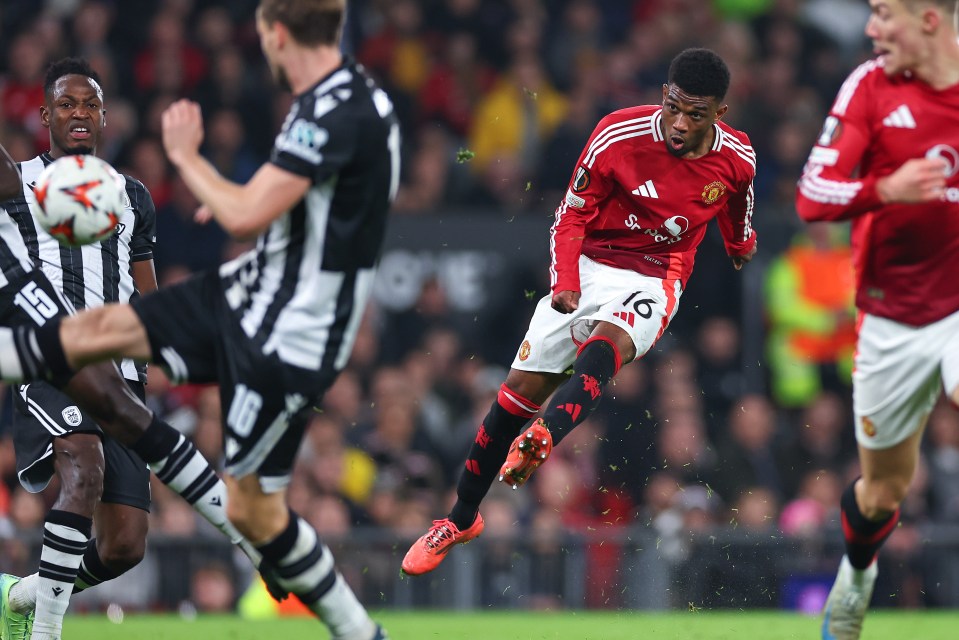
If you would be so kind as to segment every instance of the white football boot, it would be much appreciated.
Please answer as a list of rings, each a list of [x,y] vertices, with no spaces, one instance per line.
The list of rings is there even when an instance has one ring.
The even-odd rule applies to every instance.
[[[877,563],[875,559],[866,570],[857,570],[850,564],[848,559],[844,554],[836,578],[825,605],[822,626],[822,640],[859,640],[864,617],[872,595],[877,576]]]

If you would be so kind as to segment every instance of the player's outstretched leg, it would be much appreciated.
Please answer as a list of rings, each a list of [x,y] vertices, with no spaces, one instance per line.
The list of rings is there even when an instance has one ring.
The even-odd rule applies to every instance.
[[[19,582],[19,578],[9,574],[0,574],[0,639],[5,640],[29,640],[32,632],[32,615],[25,615],[14,611],[10,605],[9,596],[11,588]]]
[[[543,419],[538,419],[514,440],[507,454],[507,458],[500,470],[499,481],[504,482],[515,489],[524,484],[536,469],[547,459],[551,452],[553,444],[552,436]]]
[[[419,575],[433,570],[443,561],[453,545],[467,542],[479,536],[485,526],[479,512],[479,506],[492,484],[516,434],[540,408],[537,404],[522,396],[503,384],[489,412],[478,429],[459,479],[457,489],[457,500],[446,519],[435,520],[429,530],[411,546],[402,563],[402,570],[409,575]]]

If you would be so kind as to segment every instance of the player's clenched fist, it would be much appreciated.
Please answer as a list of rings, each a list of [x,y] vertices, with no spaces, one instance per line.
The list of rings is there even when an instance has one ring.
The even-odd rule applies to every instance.
[[[163,145],[169,158],[174,165],[178,164],[184,154],[197,153],[202,142],[204,133],[200,106],[195,102],[181,98],[165,109],[161,117]]]
[[[571,313],[578,308],[579,299],[581,294],[577,291],[566,290],[555,293],[552,297],[551,305],[553,309],[565,314]]]
[[[918,203],[938,199],[943,195],[946,184],[947,164],[942,158],[915,158],[907,161],[893,173],[877,181],[877,191],[881,200],[885,203]]]

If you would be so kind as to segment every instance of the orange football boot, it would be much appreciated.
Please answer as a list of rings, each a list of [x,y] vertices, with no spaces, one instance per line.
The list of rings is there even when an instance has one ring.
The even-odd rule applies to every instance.
[[[434,570],[445,558],[447,553],[457,544],[464,544],[477,537],[481,534],[485,525],[482,517],[478,512],[472,525],[461,532],[449,518],[433,521],[432,527],[411,546],[402,563],[402,571],[409,575],[420,575]]]
[[[508,452],[507,457],[500,471],[499,480],[510,485],[514,490],[525,483],[531,475],[548,457],[552,448],[552,436],[542,419],[537,419],[528,429],[514,440]]]

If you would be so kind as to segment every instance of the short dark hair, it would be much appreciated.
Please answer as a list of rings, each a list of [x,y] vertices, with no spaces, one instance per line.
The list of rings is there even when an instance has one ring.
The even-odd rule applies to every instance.
[[[730,82],[730,73],[726,64],[719,55],[709,49],[701,48],[690,48],[683,51],[672,60],[668,73],[668,84],[674,84],[687,93],[694,96],[713,97],[719,101],[723,100],[728,90]]]
[[[259,6],[260,15],[268,23],[280,22],[288,29],[295,40],[304,46],[338,45],[344,20],[346,5],[346,0],[261,0]]]
[[[100,86],[100,77],[86,59],[77,57],[68,57],[56,61],[50,64],[46,72],[43,85],[45,98],[51,98],[53,87],[60,78],[67,75],[78,75],[85,76],[93,80]]]

